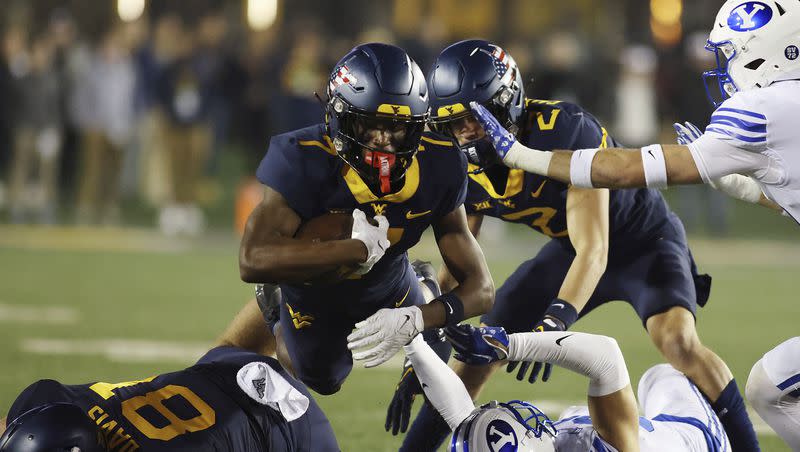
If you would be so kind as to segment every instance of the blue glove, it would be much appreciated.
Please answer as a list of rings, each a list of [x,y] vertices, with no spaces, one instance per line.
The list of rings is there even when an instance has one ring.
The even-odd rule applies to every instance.
[[[693,142],[702,136],[703,132],[698,129],[695,125],[690,122],[685,122],[685,126],[679,123],[674,123],[673,126],[676,132],[677,136],[677,144],[685,146]]]
[[[493,145],[496,152],[501,160],[504,159],[510,148],[516,142],[516,138],[500,124],[498,120],[483,106],[475,102],[470,102],[470,106],[473,112],[475,118],[483,128]]]
[[[507,359],[509,341],[508,336],[502,327],[483,327],[477,328],[471,325],[459,325],[445,328],[444,333],[447,339],[453,346],[456,352],[455,359],[471,365],[487,365],[494,362]]]

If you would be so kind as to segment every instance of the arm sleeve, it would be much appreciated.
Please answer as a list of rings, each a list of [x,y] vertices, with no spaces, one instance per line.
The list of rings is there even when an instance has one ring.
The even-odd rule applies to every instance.
[[[588,396],[595,397],[609,395],[626,387],[630,381],[624,358],[616,341],[609,337],[584,333],[547,332],[517,333],[509,336],[509,361],[541,361],[561,366],[590,378]]]
[[[427,398],[448,424],[452,431],[468,417],[475,407],[466,389],[461,381],[451,368],[441,360],[419,334],[410,344],[403,346],[407,356],[411,362]]]
[[[263,184],[268,186],[281,194],[293,210],[305,221],[314,215],[315,193],[308,188],[314,186],[313,175],[308,173],[307,168],[314,165],[307,165],[306,159],[313,156],[308,154],[305,159],[300,151],[283,136],[276,136],[271,139],[268,151],[262,160],[256,172],[257,179]]]

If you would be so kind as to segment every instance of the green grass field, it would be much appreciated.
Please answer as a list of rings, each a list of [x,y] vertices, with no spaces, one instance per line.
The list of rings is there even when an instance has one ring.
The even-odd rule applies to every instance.
[[[162,239],[140,232],[39,230],[0,227],[0,358],[4,364],[0,373],[0,409],[5,410],[24,386],[39,378],[55,378],[66,383],[128,381],[183,367],[218,335],[253,291],[238,279],[236,240],[225,237],[189,243]],[[800,273],[800,248],[788,242],[692,241],[700,268],[715,277],[711,301],[700,313],[698,326],[702,340],[726,360],[743,388],[751,365],[765,352],[785,339],[798,334],[797,323],[800,307],[795,299],[796,276]],[[385,410],[400,369],[391,367],[371,370],[355,369],[339,394],[317,398],[332,421],[343,450],[396,451],[401,441],[383,431]],[[613,303],[580,322],[574,329],[614,336],[622,346],[634,383],[647,367],[660,360],[633,311],[625,303]],[[531,385],[516,382],[509,374],[497,374],[482,400],[521,398],[548,402],[545,406],[583,402],[586,379],[557,368],[550,382]],[[522,259],[533,254],[541,242],[528,242],[530,233],[512,244],[489,242],[485,248],[496,283],[500,284]],[[789,450],[775,435],[761,434],[764,451]],[[435,249],[427,239],[412,252],[417,256],[435,259]],[[41,309],[50,309],[45,317]]]

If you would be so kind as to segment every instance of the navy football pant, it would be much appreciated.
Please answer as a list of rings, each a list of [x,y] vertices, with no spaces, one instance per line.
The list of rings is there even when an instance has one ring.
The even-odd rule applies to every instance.
[[[584,316],[600,305],[617,300],[625,301],[633,307],[644,324],[649,317],[666,311],[675,306],[683,307],[695,315],[698,303],[705,304],[704,296],[698,297],[694,282],[708,278],[697,274],[695,266],[687,245],[677,241],[662,239],[653,242],[646,247],[623,253],[611,250],[606,270],[592,296],[579,315]],[[546,244],[534,258],[522,263],[497,291],[494,308],[480,319],[487,325],[502,326],[510,332],[529,332],[543,316],[550,303],[557,295],[575,254],[554,240]]]
[[[404,307],[425,304],[415,273],[406,262],[409,267],[404,279],[390,295],[381,300],[380,304],[359,304],[359,300],[333,299],[294,299],[285,295],[281,298],[280,321],[282,338],[290,357],[295,375],[309,387],[320,394],[327,395],[336,393],[350,372],[353,364],[352,355],[347,346],[347,337],[353,330],[355,323],[365,319],[382,308]]]

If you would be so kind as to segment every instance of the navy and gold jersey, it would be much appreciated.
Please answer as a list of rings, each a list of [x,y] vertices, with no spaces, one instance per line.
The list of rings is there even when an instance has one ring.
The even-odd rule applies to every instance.
[[[275,359],[232,347],[218,347],[210,351],[193,366],[181,371],[159,375],[141,380],[118,383],[99,382],[82,385],[65,385],[53,380],[41,380],[26,388],[15,401],[8,414],[9,421],[33,408],[47,403],[64,402],[77,404],[96,424],[110,452],[151,451],[155,452],[194,451],[337,451],[338,447],[327,419],[303,385],[288,375]],[[265,362],[310,400],[309,409],[299,418],[288,423],[279,412],[250,398],[237,384],[237,372],[245,365],[255,361]]]
[[[545,177],[515,169],[510,169],[505,188],[494,187],[485,173],[474,171],[478,168],[469,164],[469,182],[465,207],[468,214],[492,216],[510,222],[524,224],[548,236],[569,244],[566,214],[566,206],[568,185]],[[523,129],[527,135],[519,141],[531,148],[543,150],[601,148],[617,146],[613,139],[594,117],[580,106],[566,102],[527,99],[527,118]],[[626,190],[612,190],[610,196],[610,246],[639,243],[673,233],[670,223],[672,216],[660,193],[651,189],[630,189]]]
[[[268,150],[257,171],[259,181],[277,191],[287,200],[288,204],[304,221],[329,212],[351,212],[358,207],[369,216],[380,214],[386,216],[390,226],[388,234],[391,245],[381,260],[363,277],[325,286],[281,286],[285,294],[298,295],[324,295],[325,299],[335,298],[357,300],[363,304],[384,303],[386,294],[396,290],[408,271],[407,250],[418,242],[422,234],[429,226],[461,205],[466,195],[466,159],[450,142],[424,137],[420,149],[406,173],[404,186],[395,193],[383,196],[374,195],[356,172],[336,155],[324,126],[320,124],[273,137]]]

